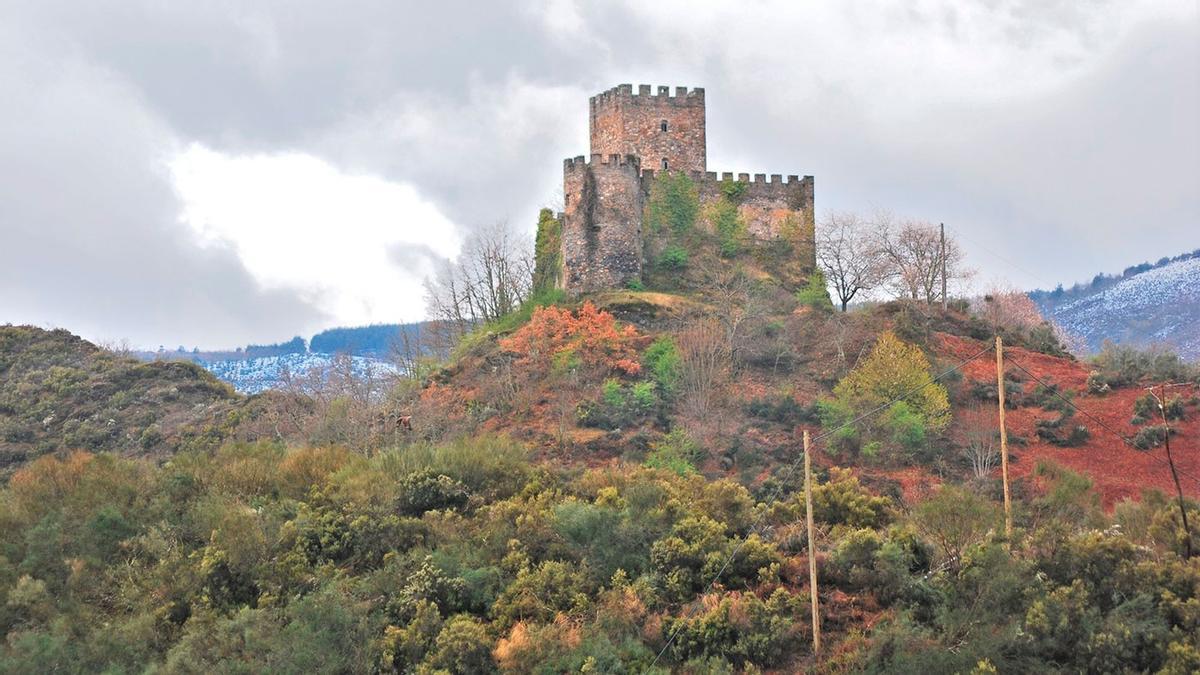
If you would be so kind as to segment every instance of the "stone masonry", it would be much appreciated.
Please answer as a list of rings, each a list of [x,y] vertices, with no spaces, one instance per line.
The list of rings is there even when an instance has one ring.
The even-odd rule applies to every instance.
[[[590,98],[590,161],[581,156],[564,161],[564,204],[562,237],[563,287],[573,294],[619,287],[641,278],[643,259],[642,219],[656,171],[686,171],[696,186],[702,205],[723,198],[725,184],[734,181],[745,183],[735,203],[751,237],[762,242],[779,237],[789,225],[806,240],[804,268],[813,269],[814,180],[812,176],[782,175],[707,172],[705,100],[703,88],[676,87],[673,96],[669,87],[640,86],[634,95],[632,85],[624,84]]]

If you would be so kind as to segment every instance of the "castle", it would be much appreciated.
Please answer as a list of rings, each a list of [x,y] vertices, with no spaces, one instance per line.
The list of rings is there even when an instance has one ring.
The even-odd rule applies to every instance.
[[[625,286],[641,280],[646,259],[642,222],[657,172],[688,172],[702,206],[734,194],[739,217],[752,240],[761,243],[778,239],[789,224],[807,244],[798,251],[802,268],[813,270],[814,181],[812,176],[780,175],[722,173],[707,171],[705,91],[701,88],[676,87],[673,96],[669,87],[640,85],[636,94],[630,84],[623,84],[590,98],[590,161],[581,155],[564,161],[564,210],[560,218],[562,225],[559,285],[572,294]]]

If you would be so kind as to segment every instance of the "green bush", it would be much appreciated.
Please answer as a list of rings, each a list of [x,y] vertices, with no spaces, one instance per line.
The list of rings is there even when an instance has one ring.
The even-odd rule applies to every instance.
[[[659,401],[656,382],[650,381],[637,382],[631,386],[626,386],[615,378],[608,378],[602,385],[601,395],[598,401],[583,401],[576,408],[577,419],[582,426],[612,430],[632,424],[654,413],[658,407]]]
[[[740,253],[747,234],[747,228],[735,205],[726,199],[721,199],[712,206],[711,217],[719,243],[719,252],[724,257],[733,257]]]
[[[1157,382],[1164,381],[1196,381],[1200,374],[1196,366],[1185,362],[1174,352],[1159,348],[1140,350],[1132,346],[1121,345],[1106,341],[1097,355],[1092,358],[1092,364],[1096,369],[1094,387],[1100,388],[1104,386],[1113,387],[1129,386],[1147,379]]]
[[[891,437],[892,442],[911,455],[917,454],[925,449],[927,430],[924,418],[904,401],[899,401],[888,408],[883,417],[883,425]]]
[[[539,213],[535,242],[535,265],[532,292],[536,295],[557,287],[561,274],[561,230],[562,224],[551,209],[543,208]]]
[[[699,198],[697,188],[687,173],[663,171],[655,176],[646,210],[646,220],[649,231],[656,234],[667,230],[677,236],[687,234],[693,227],[699,211]]]
[[[686,662],[684,671],[709,673],[736,672],[747,666],[777,666],[803,648],[803,637],[799,630],[805,611],[804,597],[778,589],[765,602],[751,593],[725,599],[694,616],[673,618],[663,623],[663,635],[675,635],[670,648],[670,656],[678,662]],[[761,672],[756,668],[744,672]]]
[[[801,306],[808,307],[821,311],[833,311],[832,301],[828,292],[826,280],[822,271],[817,269],[810,273],[806,285],[796,292],[796,300]]]
[[[790,395],[781,395],[776,397],[766,397],[754,399],[747,403],[745,408],[748,415],[786,425],[796,425],[806,421],[814,422],[819,420],[816,406],[803,406]]]
[[[687,267],[689,258],[687,250],[678,245],[673,244],[667,247],[659,257],[657,263],[660,268],[669,271],[679,271]]]
[[[642,358],[643,365],[665,395],[670,396],[674,395],[677,389],[681,362],[681,356],[672,336],[664,335],[657,338],[645,351]]]
[[[1160,421],[1164,413],[1168,421],[1182,420],[1186,414],[1183,400],[1178,396],[1169,398],[1160,411],[1158,399],[1154,394],[1148,392],[1134,401],[1132,424],[1138,425],[1153,421]]]
[[[653,443],[644,463],[648,468],[666,469],[680,475],[685,475],[697,472],[694,464],[702,458],[702,451],[686,432],[680,428],[676,428],[664,436],[662,440]]]
[[[397,508],[402,515],[419,516],[427,511],[460,509],[467,504],[469,496],[466,486],[448,476],[427,469],[402,477],[398,485]]]
[[[1141,428],[1134,436],[1131,440],[1131,443],[1136,449],[1147,450],[1163,445],[1168,434],[1173,435],[1177,433],[1177,429],[1161,424]]]
[[[749,183],[744,181],[722,181],[721,186],[722,197],[734,204],[740,203],[749,187]]]

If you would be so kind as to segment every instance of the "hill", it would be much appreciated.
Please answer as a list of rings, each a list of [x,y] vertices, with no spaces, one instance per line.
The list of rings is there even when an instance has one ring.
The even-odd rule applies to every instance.
[[[1118,664],[1132,672],[1194,672],[1200,663],[1200,558],[1189,558],[1175,500],[1152,488],[1172,485],[1141,386],[1161,378],[1196,383],[1196,373],[1176,360],[1110,349],[1092,364],[1078,363],[1038,327],[1004,325],[1015,530],[1006,536],[997,474],[995,362],[988,323],[964,312],[896,302],[841,315],[754,284],[686,295],[628,290],[544,304],[471,332],[448,361],[375,396],[354,379],[314,383],[309,395],[238,398],[193,364],[137,362],[102,352],[65,333],[18,328],[4,332],[4,387],[72,419],[138,412],[113,401],[113,381],[156,415],[175,410],[176,394],[213,388],[211,405],[229,410],[208,443],[179,442],[169,463],[128,448],[132,426],[107,443],[127,456],[89,452],[55,453],[24,464],[0,491],[0,672],[165,672],[646,672],[1092,672]],[[1197,391],[1177,387],[1167,403],[1188,495],[1200,494]],[[824,652],[814,652],[808,615],[810,562],[818,569]],[[812,534],[798,465],[801,429],[813,436]]]
[[[1153,265],[1147,263],[1129,268],[1119,276],[1098,275],[1090,284],[1077,286],[1069,290],[1037,291],[1031,294],[1045,315],[1071,334],[1083,338],[1092,351],[1098,351],[1105,340],[1140,346],[1168,345],[1188,360],[1200,360],[1200,256],[1186,254],[1170,259],[1164,259]]]
[[[199,440],[211,426],[240,404],[241,397],[198,365],[178,361],[146,362],[105,351],[63,330],[47,331],[33,326],[0,326],[0,472],[6,475],[16,466],[43,454],[69,450],[110,451],[127,455],[164,455]]]

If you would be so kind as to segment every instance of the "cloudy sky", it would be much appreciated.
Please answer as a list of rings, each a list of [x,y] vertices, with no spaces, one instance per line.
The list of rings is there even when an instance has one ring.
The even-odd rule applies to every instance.
[[[561,159],[587,151],[587,96],[619,83],[705,86],[707,95],[710,170],[815,174],[818,210],[887,208],[902,215],[944,222],[961,239],[981,280],[1045,287],[1200,247],[1200,14],[1196,0],[1091,3],[1072,0],[745,2],[570,2],[300,2],[78,2],[0,0],[0,321],[64,327],[93,339],[209,348],[283,339],[333,325],[420,319],[423,314],[421,281],[438,259],[453,256],[472,228],[503,220],[532,230],[538,206],[560,202]]]

